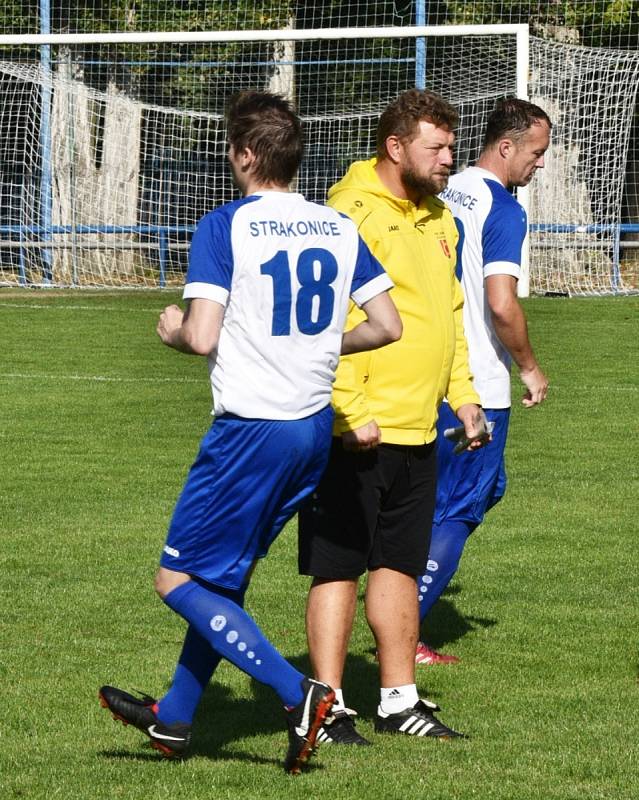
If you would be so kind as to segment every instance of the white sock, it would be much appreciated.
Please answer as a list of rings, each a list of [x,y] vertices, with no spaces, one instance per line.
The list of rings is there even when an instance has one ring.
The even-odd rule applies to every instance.
[[[380,710],[387,714],[393,714],[398,713],[414,706],[418,702],[419,698],[415,684],[410,684],[396,687],[381,688],[380,693]]]
[[[332,709],[332,713],[339,710],[343,710],[345,708],[344,704],[343,693],[341,689],[334,689],[335,695],[335,700]]]

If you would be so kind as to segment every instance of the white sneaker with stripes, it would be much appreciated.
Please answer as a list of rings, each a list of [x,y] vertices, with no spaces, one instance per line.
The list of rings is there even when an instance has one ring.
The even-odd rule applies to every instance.
[[[414,706],[397,713],[391,714],[384,712],[379,705],[375,722],[375,730],[379,733],[390,733],[426,737],[433,737],[443,739],[464,738],[464,734],[455,731],[445,725],[435,717],[430,706],[435,705],[420,699]]]

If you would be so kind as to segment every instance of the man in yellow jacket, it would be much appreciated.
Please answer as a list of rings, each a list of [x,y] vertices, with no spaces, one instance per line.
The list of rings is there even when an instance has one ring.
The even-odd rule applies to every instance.
[[[353,163],[345,177],[329,191],[329,204],[354,220],[362,237],[396,284],[391,294],[404,324],[402,340],[374,352],[341,358],[332,395],[336,418],[330,463],[315,494],[300,513],[299,572],[313,577],[306,618],[310,657],[316,678],[337,688],[333,715],[325,724],[317,740],[347,744],[370,744],[354,728],[353,712],[344,705],[342,678],[356,606],[359,576],[368,571],[365,605],[367,620],[375,638],[380,666],[381,695],[374,728],[380,732],[449,738],[460,735],[432,715],[438,707],[418,698],[415,682],[415,650],[418,639],[418,604],[416,582],[427,562],[436,486],[436,411],[445,396],[462,423],[474,449],[486,440],[479,398],[472,385],[462,321],[463,294],[454,273],[458,233],[450,211],[436,196],[446,185],[450,170],[457,112],[437,94],[415,89],[403,93],[382,113],[377,130],[377,158]],[[346,329],[359,323],[361,312],[351,303]]]

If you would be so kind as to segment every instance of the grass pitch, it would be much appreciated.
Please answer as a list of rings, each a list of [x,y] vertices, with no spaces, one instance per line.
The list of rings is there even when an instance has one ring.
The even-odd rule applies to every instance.
[[[639,687],[637,683],[637,633],[639,629],[637,424],[639,299],[531,299],[525,303],[536,351],[552,382],[548,402],[536,410],[514,407],[508,451],[509,492],[469,542],[458,576],[434,612],[429,640],[462,658],[459,666],[418,668],[418,688],[443,706],[442,720],[470,734],[470,740],[449,743],[374,735],[372,723],[377,701],[377,672],[363,615],[358,616],[344,687],[347,702],[361,713],[359,728],[376,746],[362,749],[323,747],[306,773],[293,779],[280,768],[287,738],[276,696],[224,663],[205,696],[195,724],[193,755],[183,762],[163,762],[139,732],[115,724],[97,702],[97,689],[104,682],[161,695],[167,686],[183,638],[183,623],[153,596],[152,578],[172,507],[209,418],[210,400],[204,362],[162,348],[153,331],[159,310],[178,296],[158,293],[87,293],[0,290],[3,359],[0,366],[1,480],[0,794],[5,800],[199,798],[403,798],[509,800],[635,800],[639,795]],[[296,576],[295,525],[291,523],[259,569],[248,596],[248,608],[281,651],[303,669],[308,669],[302,616],[308,580]]]

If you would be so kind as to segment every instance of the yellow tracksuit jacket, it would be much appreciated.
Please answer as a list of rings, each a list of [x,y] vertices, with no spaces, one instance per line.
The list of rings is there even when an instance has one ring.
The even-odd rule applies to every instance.
[[[481,403],[472,385],[462,318],[463,294],[455,273],[457,230],[451,212],[437,197],[424,198],[417,207],[410,201],[395,197],[383,185],[374,169],[376,159],[353,163],[346,175],[329,190],[328,204],[354,220],[361,236],[396,284],[391,294],[403,322],[403,335],[399,341],[377,350],[341,357],[332,394],[336,414],[334,435],[360,427],[374,419],[381,429],[382,443],[420,445],[436,439],[437,409],[445,396],[454,411],[466,403]],[[351,302],[346,326],[348,330],[365,318],[364,312]]]

